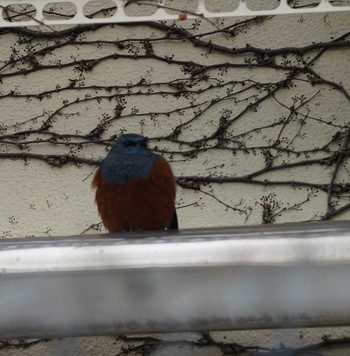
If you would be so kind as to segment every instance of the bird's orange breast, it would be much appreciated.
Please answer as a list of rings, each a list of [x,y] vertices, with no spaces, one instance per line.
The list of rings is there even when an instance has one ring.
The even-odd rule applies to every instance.
[[[155,161],[150,175],[146,177],[119,184],[103,180],[100,167],[96,173],[92,184],[96,189],[96,201],[99,213],[105,226],[109,232],[116,232],[134,230],[162,230],[169,226],[173,216],[175,208],[175,196],[176,192],[175,179],[169,164],[164,158],[160,158]]]

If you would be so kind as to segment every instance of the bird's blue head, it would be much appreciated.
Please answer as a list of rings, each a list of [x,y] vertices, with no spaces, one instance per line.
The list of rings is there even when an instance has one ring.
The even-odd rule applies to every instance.
[[[148,150],[147,143],[147,138],[140,135],[134,134],[122,134],[118,139],[116,143],[112,148],[110,152],[116,153],[127,154],[141,154],[148,155],[152,153]]]
[[[125,183],[133,180],[147,177],[151,173],[154,161],[160,158],[160,156],[154,153],[147,148],[147,138],[136,134],[123,134],[118,139],[116,143],[112,148],[103,162],[101,166],[103,179],[110,182],[117,183]]]

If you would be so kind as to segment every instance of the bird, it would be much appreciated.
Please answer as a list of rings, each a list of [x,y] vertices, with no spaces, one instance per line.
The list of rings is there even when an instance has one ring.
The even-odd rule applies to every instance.
[[[151,151],[148,147],[148,139],[142,135],[127,133],[120,136],[105,158],[101,163],[94,176],[92,186],[96,189],[95,200],[103,224],[109,233],[131,231],[178,229],[178,221],[175,207],[176,187],[176,181],[169,163],[161,156]]]

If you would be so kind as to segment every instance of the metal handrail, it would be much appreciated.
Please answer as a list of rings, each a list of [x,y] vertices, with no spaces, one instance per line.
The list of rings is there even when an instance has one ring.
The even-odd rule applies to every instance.
[[[0,241],[0,337],[51,337],[175,331],[219,330],[336,325],[350,325],[350,222],[322,222],[324,223],[290,224],[168,232],[132,233],[83,237],[72,237],[44,239],[16,239]]]
[[[85,10],[85,6],[91,2],[91,0],[17,0],[1,0],[0,9],[2,13],[0,17],[0,27],[15,27],[45,25],[49,26],[56,25],[115,23],[146,22],[149,21],[172,20],[179,20],[199,18],[216,18],[250,16],[261,16],[315,13],[350,11],[350,6],[346,5],[342,6],[334,6],[330,0],[320,0],[319,4],[308,7],[293,7],[288,4],[288,0],[280,0],[278,5],[274,8],[270,8],[258,10],[250,9],[245,0],[240,0],[237,7],[230,11],[222,11],[214,12],[207,9],[205,0],[197,0],[197,8],[193,11],[187,12],[181,8],[169,9],[166,5],[166,0],[161,0],[156,2],[146,1],[138,1],[137,3],[141,5],[153,8],[154,12],[149,15],[136,15],[128,14],[125,10],[128,5],[128,1],[122,0],[111,0],[115,5],[116,9],[115,13],[108,17],[97,18],[89,15]],[[49,17],[44,8],[50,4],[61,2],[75,7],[74,14],[70,14],[65,18]],[[21,21],[13,21],[7,18],[4,10],[7,6],[22,5],[31,5],[32,10],[28,14],[25,8]]]

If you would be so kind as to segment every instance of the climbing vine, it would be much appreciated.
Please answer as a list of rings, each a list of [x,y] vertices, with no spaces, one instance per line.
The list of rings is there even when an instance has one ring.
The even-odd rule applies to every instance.
[[[56,169],[68,165],[96,167],[121,132],[137,132],[148,136],[150,147],[171,161],[176,174],[179,191],[178,209],[204,209],[209,198],[230,215],[229,223],[269,223],[290,220],[323,220],[339,217],[350,208],[349,159],[350,126],[348,117],[350,96],[347,86],[328,75],[320,64],[334,57],[335,53],[348,53],[350,45],[350,32],[340,32],[336,35],[299,45],[260,45],[246,41],[276,21],[275,17],[266,16],[245,19],[193,20],[112,25],[98,24],[57,28],[10,28],[0,30],[0,42],[8,47],[0,55],[0,104],[5,115],[0,118],[0,160],[17,160],[28,166],[32,161],[41,161]],[[91,16],[108,16],[113,7],[96,10]],[[305,214],[305,209],[321,199],[320,209]],[[343,75],[348,76],[349,62],[342,62],[341,69]],[[66,16],[63,10],[51,9],[55,16]],[[287,198],[294,190],[298,199]],[[305,24],[305,18],[300,15],[299,24]],[[16,19],[18,11],[7,14]]]
[[[118,136],[125,131],[148,135],[150,148],[166,157],[171,163],[177,178],[180,227],[185,215],[195,216],[206,212],[203,219],[207,226],[214,226],[217,222],[231,224],[321,220],[348,217],[350,209],[349,156],[350,125],[349,116],[349,65],[350,31],[334,25],[329,15],[318,15],[320,35],[308,27],[309,16],[289,17],[290,25],[277,42],[266,40],[265,31],[278,31],[280,20],[271,16],[238,19],[186,20],[185,10],[177,21],[125,24],[97,24],[57,27],[40,26],[36,28],[17,27],[0,29],[0,164],[9,161],[28,169],[39,162],[38,169],[55,171],[57,175],[67,175],[67,166],[79,171],[89,166],[90,172],[84,179],[89,195],[91,175]],[[115,355],[145,355],[168,348],[207,348],[220,355],[293,355],[321,354],[331,348],[349,346],[349,337],[335,338],[325,335],[316,343],[307,342],[301,347],[268,347],[218,340],[210,333],[201,333],[198,338],[169,340],[163,337],[118,337],[117,341],[126,343],[124,347],[116,346]],[[33,349],[50,340],[1,340],[0,350]],[[18,21],[32,15],[33,7],[25,4],[6,8],[5,15],[8,21]],[[23,218],[13,214],[3,205],[2,218],[15,230]],[[45,9],[45,15],[63,18],[71,18],[70,8],[54,7]],[[114,6],[91,10],[89,17],[108,17],[117,10]],[[77,233],[102,229],[96,213],[96,220]],[[51,210],[55,203],[48,198],[44,202],[45,209]],[[305,38],[297,38],[296,25],[304,31]],[[51,235],[51,228],[44,226],[39,234]],[[28,210],[36,209],[37,201],[28,202]],[[3,237],[17,235],[12,231],[2,231]],[[127,1],[136,8],[141,2]],[[2,170],[2,178],[11,174]],[[299,1],[289,1],[295,6],[299,6]],[[95,209],[91,193],[91,209]],[[9,189],[4,182],[1,189]],[[69,200],[69,191],[63,199]]]

